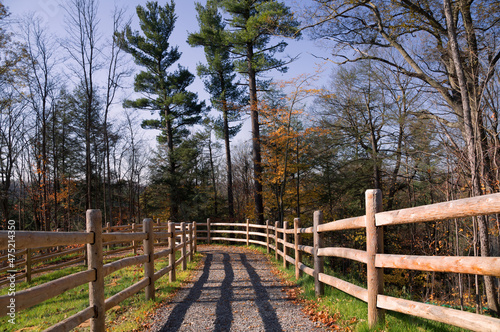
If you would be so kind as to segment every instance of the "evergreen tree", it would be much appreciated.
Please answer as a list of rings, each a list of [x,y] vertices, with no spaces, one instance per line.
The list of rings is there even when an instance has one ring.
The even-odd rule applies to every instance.
[[[171,212],[171,217],[175,220],[178,210],[178,206],[172,198],[177,196],[179,178],[180,174],[176,171],[177,165],[174,148],[184,138],[190,133],[185,126],[196,124],[200,121],[205,110],[204,102],[199,104],[197,94],[185,89],[194,81],[194,75],[180,65],[173,72],[170,68],[182,56],[177,47],[170,46],[169,40],[177,18],[175,14],[175,5],[172,1],[162,7],[156,2],[148,2],[145,7],[137,6],[136,10],[140,23],[142,34],[138,31],[132,31],[129,24],[122,32],[117,34],[120,47],[133,56],[135,63],[146,69],[135,76],[134,90],[144,95],[136,100],[126,100],[123,106],[139,109],[159,112],[160,119],[146,120],[142,123],[143,128],[157,129],[162,130],[157,141],[167,144],[168,158],[168,166],[167,170]]]
[[[245,98],[242,89],[234,82],[236,75],[233,62],[230,57],[229,46],[227,42],[228,36],[222,17],[218,11],[216,2],[209,0],[204,8],[200,3],[195,4],[198,14],[199,32],[190,34],[188,38],[188,43],[192,46],[203,46],[207,62],[207,65],[199,64],[197,68],[198,75],[204,79],[205,89],[212,95],[211,104],[222,112],[222,119],[215,121],[215,129],[220,132],[225,142],[227,185],[228,208],[229,218],[234,219],[234,207],[231,154],[230,147],[230,138],[237,134],[241,127],[241,115],[239,107],[244,101]],[[239,121],[236,126],[230,126],[230,122]]]
[[[262,178],[260,137],[258,116],[257,81],[257,76],[261,73],[274,69],[285,72],[287,61],[275,58],[276,53],[283,52],[287,44],[283,41],[270,45],[271,36],[280,36],[293,37],[297,32],[298,24],[289,8],[282,3],[274,0],[224,0],[219,4],[230,16],[228,21],[232,29],[227,38],[228,43],[232,46],[231,51],[236,58],[235,65],[238,72],[245,75],[248,80],[253,142],[254,195],[256,217],[259,223],[264,224],[262,192]]]

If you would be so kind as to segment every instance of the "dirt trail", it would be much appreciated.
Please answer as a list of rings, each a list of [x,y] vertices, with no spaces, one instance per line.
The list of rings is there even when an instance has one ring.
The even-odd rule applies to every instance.
[[[205,257],[194,280],[184,286],[172,300],[158,311],[150,331],[274,331],[325,331],[313,322],[301,311],[301,307],[286,299],[286,294],[282,291],[285,287],[271,271],[271,265],[263,255],[242,247],[200,246],[199,251],[203,253]]]

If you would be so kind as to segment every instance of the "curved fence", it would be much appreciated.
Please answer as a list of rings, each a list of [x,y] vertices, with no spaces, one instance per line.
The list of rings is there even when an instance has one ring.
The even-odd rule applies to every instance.
[[[79,285],[89,283],[89,307],[51,327],[46,331],[68,331],[91,318],[91,331],[104,331],[105,311],[145,288],[147,299],[154,298],[154,282],[169,272],[170,281],[175,280],[175,267],[181,264],[184,270],[196,249],[197,240],[238,242],[266,246],[268,254],[274,250],[275,258],[281,257],[284,265],[294,264],[297,279],[302,272],[314,277],[316,295],[323,295],[324,285],[329,285],[368,303],[368,323],[373,326],[384,319],[384,310],[390,310],[445,323],[476,331],[500,331],[500,319],[457,310],[384,295],[383,268],[392,268],[425,271],[464,273],[500,277],[500,257],[418,256],[384,254],[383,249],[383,226],[426,222],[456,218],[500,213],[500,193],[393,211],[381,212],[381,191],[369,189],[366,193],[366,215],[324,223],[321,210],[314,212],[313,227],[302,227],[298,218],[294,219],[293,226],[285,222],[280,228],[278,223],[261,225],[247,223],[214,223],[208,219],[206,223],[154,225],[151,219],[145,219],[142,225],[129,226],[101,227],[101,215],[99,210],[87,210],[87,232],[46,232],[0,231],[0,250],[7,250],[8,254],[2,259],[9,264],[4,272],[11,273],[24,264],[26,277],[33,261],[55,258],[59,254],[85,252],[88,269],[11,295],[0,296],[0,316],[9,315],[15,302],[14,310],[19,311],[43,302]],[[352,260],[366,264],[367,289],[324,273],[324,257],[338,257]],[[104,276],[129,266],[143,263],[144,279],[107,299],[104,298]],[[341,247],[325,247],[323,239],[327,232],[338,232],[352,229],[366,229],[366,251]],[[135,254],[142,240],[142,255],[125,258],[103,265],[103,256],[125,250],[133,250]],[[25,255],[35,248],[62,247],[69,246],[82,246],[43,256]],[[154,263],[156,259],[169,256],[169,265],[155,272]],[[303,234],[313,234],[313,246],[302,245]],[[306,266],[303,254],[311,255],[312,266]],[[121,245],[119,249],[103,250],[113,245]],[[156,252],[154,246],[169,246]],[[176,260],[176,251],[181,251],[181,256]],[[17,258],[24,255],[24,260]]]
[[[368,303],[368,322],[371,327],[384,320],[384,310],[389,310],[432,320],[476,331],[500,331],[500,319],[463,311],[384,295],[383,268],[407,269],[411,270],[475,274],[500,277],[500,257],[419,256],[383,254],[383,226],[426,222],[456,218],[500,213],[500,193],[399,210],[381,212],[381,191],[369,189],[366,193],[366,215],[324,223],[322,211],[314,212],[313,227],[301,228],[299,219],[294,219],[293,227],[286,222],[280,228],[277,221],[272,225],[268,222],[264,225],[250,224],[248,220],[244,223],[212,223],[208,218],[207,223],[197,223],[205,229],[198,229],[198,233],[205,235],[196,238],[209,242],[221,240],[226,241],[258,244],[266,247],[268,253],[273,250],[276,258],[281,257],[284,265],[291,264],[295,266],[295,272],[297,279],[303,272],[315,278],[315,291],[317,296],[322,295],[324,284],[329,285]],[[353,260],[366,264],[367,278],[367,289],[324,273],[324,257],[337,257]],[[351,229],[366,229],[366,251],[340,247],[324,247],[323,238],[326,232],[337,232]],[[313,234],[313,246],[301,245],[301,234]],[[306,266],[301,258],[304,253],[312,256],[313,266]],[[288,254],[293,251],[293,257]]]

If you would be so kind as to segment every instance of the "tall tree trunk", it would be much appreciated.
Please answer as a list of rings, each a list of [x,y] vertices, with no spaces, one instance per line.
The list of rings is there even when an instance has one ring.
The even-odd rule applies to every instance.
[[[106,179],[104,187],[104,210],[105,222],[110,222],[111,225],[113,225],[112,212],[112,207],[111,200],[112,196],[111,179],[110,155],[110,148],[108,135],[107,128],[105,128],[106,160]],[[106,127],[106,120],[105,125]]]
[[[403,114],[399,114],[400,117],[398,123],[399,123],[397,143],[396,154],[396,163],[390,177],[389,184],[387,202],[387,210],[392,210],[393,208],[395,195],[398,190],[397,180],[401,166],[402,159],[404,131],[404,124],[406,121],[407,104],[406,103],[406,91],[401,84],[398,84],[400,89],[402,92],[402,105],[400,109]],[[402,118],[406,119],[404,121],[400,118]]]
[[[55,223],[55,228],[59,228],[62,226],[58,218],[58,195],[59,185],[60,181],[58,172],[59,168],[58,156],[55,137],[56,137],[56,121],[57,117],[55,104],[52,108],[52,134],[51,132],[53,138],[52,143],[52,150],[53,164],[54,162],[53,169],[53,182],[54,204],[54,215],[53,219]]]
[[[301,209],[300,208],[300,169],[299,164],[300,160],[299,137],[297,134],[296,141],[296,156],[297,172],[296,193],[296,217],[300,219],[300,213]]]
[[[208,140],[209,156],[211,171],[212,184],[213,188],[214,202],[214,214],[216,217],[218,213],[217,198],[217,191],[216,184],[215,169],[213,159],[213,154],[212,149],[211,138],[209,135]]]
[[[233,189],[232,168],[232,164],[230,148],[230,139],[228,115],[229,110],[225,96],[222,101],[223,111],[223,126],[225,146],[226,162],[227,184],[228,208],[228,215],[232,222],[234,218],[234,200]],[[222,91],[225,91],[224,80],[221,72],[219,76],[221,83],[221,87]]]
[[[173,128],[171,120],[169,120],[170,116],[170,109],[167,107],[165,111],[166,124],[167,142],[168,151],[169,167],[168,171],[170,179],[169,184],[170,206],[171,210],[170,212],[170,216],[173,221],[176,221],[179,213],[179,210],[175,195],[175,176],[176,166],[174,158]]]
[[[466,142],[467,154],[471,176],[472,192],[473,196],[477,196],[481,195],[480,173],[478,168],[478,164],[476,146],[476,137],[473,129],[471,109],[468,89],[465,75],[462,63],[460,59],[460,55],[455,25],[453,18],[450,0],[443,0],[444,11],[447,23],[450,47],[460,89],[463,114],[464,137]],[[485,216],[478,216],[477,219],[480,243],[481,257],[488,257],[489,253],[488,228]],[[500,312],[496,290],[493,277],[489,276],[484,276],[485,289],[489,308],[498,314]]]
[[[258,101],[257,97],[256,74],[255,70],[253,67],[254,56],[252,43],[247,43],[247,52],[248,74],[249,83],[250,103],[251,112],[252,134],[252,148],[254,175],[254,190],[255,213],[258,224],[264,224],[264,214],[262,192],[263,191],[261,179],[262,179],[261,149],[260,142],[260,130],[258,116]]]
[[[92,93],[87,95],[89,106],[88,104],[86,112],[85,135],[85,140],[86,162],[86,173],[85,177],[86,181],[86,209],[92,209],[92,200],[91,196],[92,192],[92,176],[91,153],[91,116],[92,108],[90,104],[92,101]]]
[[[47,167],[47,123],[46,116],[47,118],[46,105],[46,97],[47,96],[43,95],[42,104],[42,166],[42,203],[42,207],[43,221],[45,225],[45,231],[50,231],[50,219],[48,215],[48,198]]]
[[[378,145],[378,140],[376,136],[374,122],[373,124],[373,119],[370,102],[371,85],[370,83],[368,95],[367,97],[368,99],[365,104],[368,116],[370,135],[371,154],[373,165],[372,167],[373,171],[373,178],[374,184],[373,182],[374,189],[381,189],[380,170],[379,166]]]

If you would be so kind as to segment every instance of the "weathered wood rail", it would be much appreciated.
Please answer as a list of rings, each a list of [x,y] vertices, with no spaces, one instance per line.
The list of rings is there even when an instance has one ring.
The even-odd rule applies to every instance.
[[[88,269],[84,271],[72,274],[35,287],[16,292],[14,296],[10,295],[0,296],[0,317],[8,315],[10,311],[9,304],[15,301],[15,311],[18,312],[50,299],[71,289],[89,283],[89,307],[47,329],[46,331],[68,331],[91,319],[91,331],[105,331],[105,312],[124,300],[144,289],[147,300],[155,298],[154,282],[169,272],[169,281],[176,281],[176,267],[180,265],[184,271],[187,267],[187,261],[191,261],[196,250],[196,223],[185,223],[175,224],[171,222],[164,226],[159,223],[155,228],[151,219],[145,219],[142,225],[102,227],[101,212],[97,210],[88,210],[86,217],[86,232],[38,232],[16,231],[12,233],[0,231],[0,250],[11,249],[14,242],[17,255],[24,255],[36,248],[45,248],[57,246],[85,245]],[[144,278],[138,282],[107,299],[104,294],[104,277],[121,269],[143,263]],[[143,254],[120,259],[103,265],[103,256],[131,249],[136,255],[141,240]],[[155,260],[169,256],[169,265],[155,272]],[[103,251],[106,246],[123,242],[124,247],[114,250]],[[38,261],[58,257],[60,253],[46,256],[34,257]],[[155,252],[154,246],[168,245],[168,248]],[[73,249],[61,252],[61,256],[78,250]],[[27,269],[31,266],[28,258],[25,262]],[[176,260],[177,251],[181,252],[180,258]],[[10,266],[5,272],[16,269]],[[61,263],[50,269],[62,267]],[[132,232],[125,232],[128,228]]]
[[[87,245],[81,245],[77,248],[75,244],[68,246],[53,246],[23,249],[17,250],[9,255],[0,256],[0,287],[9,283],[6,272],[13,269],[9,263],[13,256],[15,257],[13,264],[17,271],[16,280],[30,282],[33,275],[45,272],[59,269],[63,267],[80,263],[87,264]],[[131,233],[142,232],[142,224],[136,224],[112,226],[108,223],[102,230],[106,235],[108,242],[102,243],[105,248],[103,252],[104,257],[127,251],[133,250],[134,254],[137,254],[138,241],[126,242],[120,241],[112,236],[114,232],[125,233]],[[162,226],[158,218],[154,228],[155,231],[159,231],[169,226]],[[163,246],[168,245],[168,242],[161,241],[157,240],[154,244],[156,246]],[[64,261],[61,262],[57,261],[51,261],[58,258]],[[58,228],[57,232],[61,232]]]
[[[384,320],[384,310],[389,310],[432,320],[476,331],[500,331],[500,319],[462,311],[384,295],[383,268],[407,269],[425,271],[464,273],[500,277],[500,257],[467,257],[392,255],[383,253],[383,226],[426,222],[500,213],[500,194],[494,194],[417,207],[385,212],[381,212],[382,197],[380,190],[367,190],[366,195],[366,215],[324,223],[322,211],[314,212],[313,227],[301,228],[299,219],[294,219],[293,228],[285,221],[281,229],[276,221],[273,227],[267,220],[266,225],[250,224],[248,220],[244,223],[214,223],[208,219],[206,223],[197,223],[204,228],[197,231],[205,236],[198,236],[197,240],[214,241],[227,241],[266,246],[268,254],[273,249],[276,258],[281,257],[284,265],[290,264],[294,265],[297,279],[303,272],[315,278],[315,291],[317,296],[322,296],[325,284],[334,287],[363,301],[368,303],[368,322],[371,327]],[[367,289],[324,273],[324,257],[339,257],[364,263],[367,267]],[[339,247],[323,247],[324,233],[366,228],[366,251]],[[313,234],[313,246],[301,245],[301,234]],[[301,259],[303,252],[313,257],[314,267],[306,266]],[[228,230],[228,226],[240,230]],[[287,254],[293,250],[293,258]],[[250,236],[261,238],[256,240]]]
[[[367,190],[366,195],[366,215],[324,223],[321,210],[314,213],[312,227],[301,227],[299,218],[294,219],[292,228],[286,221],[280,228],[278,223],[261,225],[253,224],[248,220],[244,223],[213,223],[208,218],[206,223],[153,225],[151,219],[146,219],[142,225],[101,227],[101,219],[99,210],[88,210],[87,215],[87,232],[27,232],[17,231],[15,235],[17,254],[28,258],[16,260],[15,268],[25,265],[27,274],[33,262],[51,259],[81,251],[86,252],[88,269],[15,294],[16,311],[31,307],[85,283],[89,283],[89,307],[51,327],[46,331],[68,331],[91,318],[91,331],[104,331],[105,312],[125,299],[146,288],[146,299],[154,298],[154,282],[168,273],[170,281],[174,281],[176,266],[186,267],[186,260],[191,258],[196,249],[197,240],[238,242],[265,246],[269,254],[273,249],[276,258],[281,257],[284,265],[294,264],[297,279],[303,272],[315,278],[315,291],[318,296],[323,294],[325,284],[334,287],[368,303],[368,325],[373,326],[384,319],[384,310],[390,310],[445,323],[476,331],[500,331],[500,319],[383,295],[383,268],[409,269],[427,271],[478,274],[500,277],[500,257],[413,256],[385,254],[383,250],[383,226],[416,223],[500,213],[500,194],[495,194],[381,213],[381,194],[379,190]],[[338,257],[357,261],[367,265],[367,289],[324,273],[324,257]],[[144,279],[107,299],[104,298],[103,277],[121,269],[135,264],[144,264]],[[324,247],[323,239],[325,232],[336,232],[351,229],[365,229],[367,237],[366,251],[339,247]],[[141,240],[144,254],[125,258],[103,265],[102,256],[130,249],[136,254]],[[82,247],[67,250],[59,248],[60,252],[44,256],[25,255],[36,248],[60,247],[68,245],[82,245]],[[10,296],[0,296],[0,316],[7,315]],[[8,231],[1,231],[0,236],[0,250],[9,249]],[[155,272],[154,260],[169,256],[169,265]],[[302,234],[313,234],[313,246],[302,245]],[[303,253],[312,256],[313,266],[307,266],[302,259]],[[105,251],[104,247],[121,243],[121,248]],[[167,246],[169,248],[154,252],[154,246]],[[181,257],[176,260],[175,251],[181,251]],[[206,236],[197,236],[198,232]]]

